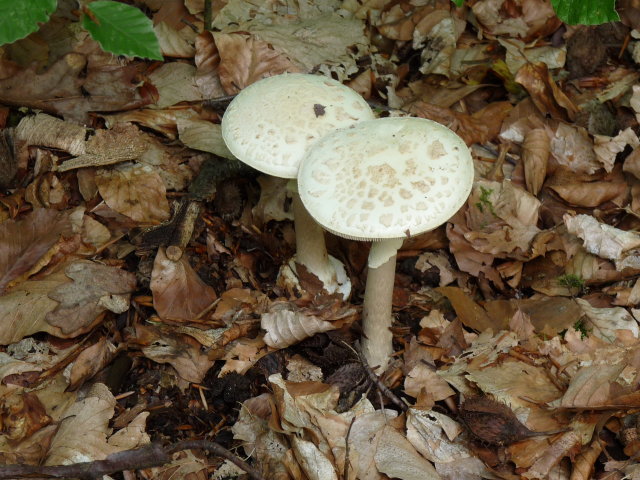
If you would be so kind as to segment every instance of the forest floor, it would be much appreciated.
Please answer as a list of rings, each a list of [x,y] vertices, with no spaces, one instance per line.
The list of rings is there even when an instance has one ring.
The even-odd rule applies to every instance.
[[[77,31],[77,17],[62,8],[37,32],[0,50],[0,408],[0,465],[0,478],[16,478],[66,464],[65,477],[113,473],[115,478],[204,479],[252,478],[309,480],[352,479],[640,479],[640,325],[640,82],[637,8],[621,11],[622,22],[592,27],[562,25],[546,0],[479,0],[457,9],[448,1],[379,0],[243,1],[214,2],[212,30],[204,30],[201,0],[136,1],[153,20],[166,61],[145,61],[106,54],[87,34]],[[238,164],[221,139],[220,120],[231,97],[259,79],[285,71],[329,75],[363,95],[380,116],[411,115],[435,120],[455,131],[471,149],[477,175],[468,201],[444,226],[406,241],[399,253],[394,287],[394,356],[385,373],[376,377],[357,352],[369,244],[326,235],[329,252],[344,263],[354,288],[349,300],[326,294],[312,276],[303,276],[297,288],[277,275],[296,250],[287,183]]]

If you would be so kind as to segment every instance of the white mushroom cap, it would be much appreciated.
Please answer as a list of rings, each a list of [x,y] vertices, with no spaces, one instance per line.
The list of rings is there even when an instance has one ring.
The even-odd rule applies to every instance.
[[[409,237],[436,228],[453,216],[466,200],[470,192],[474,176],[473,162],[469,150],[462,139],[449,129],[435,122],[419,118],[384,118],[359,123],[351,127],[337,130],[324,136],[308,151],[300,167],[298,182],[300,196],[309,213],[326,229],[344,237],[362,240],[376,240]]]
[[[240,160],[265,173],[285,178],[296,178],[299,164],[306,150],[321,137],[332,130],[349,126],[357,122],[374,118],[372,110],[363,98],[352,89],[328,77],[305,74],[283,74],[260,80],[241,91],[229,105],[222,120],[222,136],[229,150]]]

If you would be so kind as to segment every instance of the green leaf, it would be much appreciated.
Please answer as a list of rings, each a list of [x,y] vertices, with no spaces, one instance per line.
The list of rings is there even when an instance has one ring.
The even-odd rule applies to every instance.
[[[13,42],[27,36],[39,28],[38,23],[44,23],[48,21],[49,17],[56,8],[57,4],[57,0],[0,0],[0,45]]]
[[[558,17],[564,22],[571,25],[583,24],[584,25],[595,25],[609,22],[618,21],[619,17],[615,9],[615,0],[551,0],[552,5]]]
[[[91,3],[86,6],[96,20],[96,23],[86,14],[83,19],[83,25],[93,38],[99,43],[103,50],[119,55],[134,56],[158,60],[163,60],[158,41],[153,29],[151,20],[147,17],[137,8],[118,2],[107,0],[99,0]]]
[[[464,0],[452,0],[454,4],[458,7],[461,7],[464,2]]]

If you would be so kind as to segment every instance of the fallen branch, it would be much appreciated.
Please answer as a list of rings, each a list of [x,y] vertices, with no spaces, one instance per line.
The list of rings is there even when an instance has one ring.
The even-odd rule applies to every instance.
[[[22,478],[38,476],[42,478],[76,478],[90,480],[97,479],[107,475],[128,470],[137,470],[159,466],[172,462],[171,454],[184,450],[205,450],[213,453],[230,461],[243,470],[254,480],[266,480],[260,473],[228,450],[215,442],[200,440],[186,440],[172,445],[164,446],[157,443],[152,443],[137,449],[127,450],[115,453],[102,460],[57,466],[13,465],[0,466],[0,479]]]

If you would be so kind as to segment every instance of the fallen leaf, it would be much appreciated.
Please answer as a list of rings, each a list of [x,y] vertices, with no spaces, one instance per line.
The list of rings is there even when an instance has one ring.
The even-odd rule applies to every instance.
[[[425,459],[418,453],[407,439],[395,429],[389,425],[385,425],[378,434],[382,437],[378,442],[374,458],[377,469],[392,478],[398,478],[404,480],[436,480],[441,478],[436,471],[432,464]]]
[[[501,326],[496,324],[494,320],[488,316],[485,310],[483,309],[461,289],[456,287],[439,287],[437,290],[448,298],[462,323],[468,327],[481,332],[487,329],[501,329]]]
[[[146,165],[132,164],[118,164],[110,169],[99,169],[96,173],[95,180],[100,194],[110,208],[121,214],[125,215],[142,224],[155,225],[169,218],[169,206],[166,196],[166,188],[159,175],[155,170]]]
[[[550,154],[550,140],[546,131],[541,128],[531,130],[525,134],[524,141],[522,146],[523,150],[522,159],[524,166],[527,190],[534,195],[537,195],[541,188],[546,177],[548,158]]]
[[[60,236],[72,234],[68,213],[63,213],[50,209],[37,209],[18,220],[6,220],[0,227],[0,273],[0,290],[4,290],[10,283],[30,271],[42,257],[50,249],[60,240]]]
[[[160,248],[156,254],[152,271],[150,288],[153,294],[154,307],[160,317],[167,320],[187,322],[192,321],[196,322],[206,320],[200,317],[211,307],[217,296],[212,287],[204,283],[188,262],[188,256],[184,254],[176,261],[167,258],[165,248]]]
[[[617,337],[616,331],[621,330],[628,330],[633,337],[637,339],[640,334],[640,328],[636,319],[625,309],[620,307],[610,308],[594,308],[586,300],[580,299],[576,299],[587,318],[585,322],[585,327],[596,336],[601,339],[612,343],[616,341]]]
[[[90,328],[103,312],[107,310],[117,313],[123,313],[129,309],[129,298],[136,285],[135,275],[131,273],[115,267],[111,267],[88,261],[77,261],[66,267],[64,271],[65,275],[74,281],[61,285],[49,292],[49,298],[60,303],[54,310],[46,314],[46,319],[49,324],[60,329],[65,336],[75,336],[85,332]]]
[[[102,337],[99,341],[82,351],[73,363],[69,375],[69,390],[73,391],[80,387],[84,382],[92,377],[110,363],[113,359],[117,351],[116,346],[105,338],[107,337]]]
[[[105,459],[110,454],[126,449],[137,447],[149,442],[149,437],[145,434],[140,435],[123,445],[117,447],[109,443],[108,438],[110,434],[109,421],[112,417],[116,403],[115,399],[106,386],[98,383],[93,385],[85,398],[78,401],[65,411],[64,417],[61,421],[56,434],[52,442],[44,465],[59,465]]]
[[[162,364],[169,364],[174,367],[180,377],[188,382],[197,383],[201,382],[207,372],[212,366],[214,362],[208,359],[207,353],[202,351],[201,345],[194,339],[186,335],[182,335],[152,326],[136,325],[135,340],[141,344],[143,354],[149,359]]]
[[[301,71],[281,51],[277,51],[270,47],[268,43],[249,34],[243,33],[228,33],[218,32],[213,34],[215,43],[220,56],[220,63],[218,69],[221,85],[227,94],[235,94],[247,86],[265,77],[276,75],[286,72],[292,73]]]
[[[310,309],[301,310],[286,302],[273,303],[268,312],[261,314],[261,328],[267,332],[264,337],[265,343],[273,348],[284,348],[319,333],[339,328],[346,322],[352,321],[356,310],[347,307],[331,316],[331,321],[325,320],[322,311]]]
[[[577,236],[584,242],[584,246],[587,251],[603,258],[618,260],[627,251],[640,247],[640,235],[622,230],[600,222],[590,215],[577,215],[573,216],[566,214],[563,219],[568,231]]]

